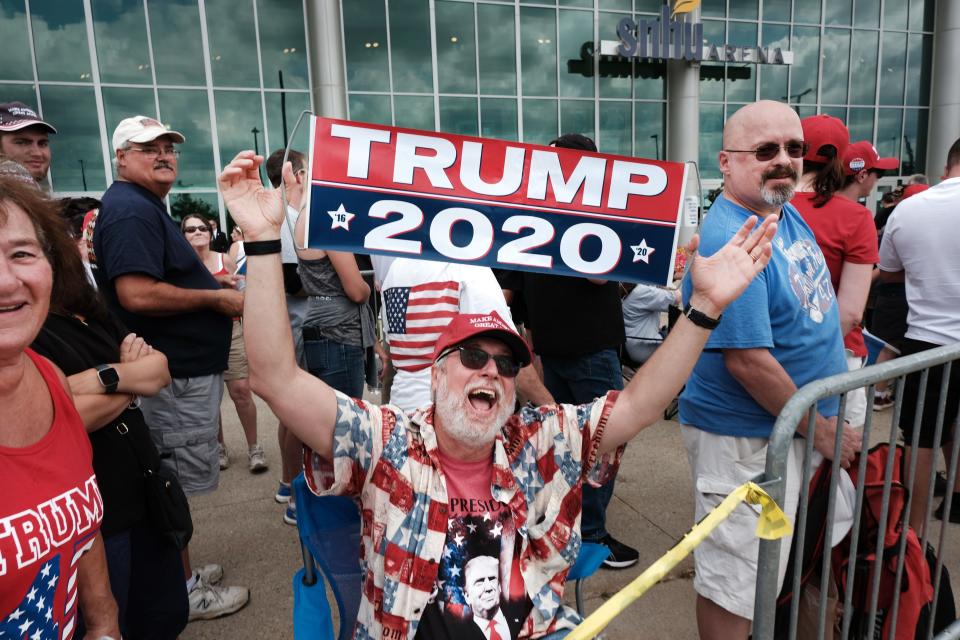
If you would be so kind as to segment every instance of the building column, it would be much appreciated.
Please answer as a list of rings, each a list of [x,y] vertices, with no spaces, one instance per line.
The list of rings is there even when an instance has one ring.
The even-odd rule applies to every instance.
[[[699,61],[675,60],[671,59],[666,61],[667,72],[666,77],[667,100],[666,105],[666,133],[665,160],[677,162],[699,162],[699,88],[700,66]],[[681,246],[686,245],[696,232],[696,215],[688,213],[688,209],[698,210],[702,206],[701,189],[697,173],[691,169],[687,177],[684,202],[678,241]],[[700,19],[699,8],[685,18],[694,22]]]
[[[946,161],[946,156],[951,144],[960,137],[960,82],[956,82],[957,62],[960,58],[960,3],[950,0],[939,0],[937,4],[934,24],[932,88],[926,163],[926,172],[932,183],[938,182]]]
[[[309,41],[308,46],[313,104],[317,115],[335,118],[347,118],[347,102],[345,78],[345,48],[342,40],[340,0],[306,0],[307,29]]]

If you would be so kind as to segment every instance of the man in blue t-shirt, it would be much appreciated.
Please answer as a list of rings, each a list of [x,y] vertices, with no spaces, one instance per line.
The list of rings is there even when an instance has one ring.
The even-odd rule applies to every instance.
[[[778,413],[800,385],[847,370],[837,306],[828,270],[811,230],[790,204],[801,171],[804,146],[800,118],[786,105],[768,100],[741,107],[726,123],[718,162],[724,178],[724,193],[712,206],[701,229],[700,252],[707,257],[720,249],[750,215],[780,215],[770,264],[726,310],[718,327],[713,331],[680,399],[680,420],[695,485],[696,521],[714,508],[730,491],[763,471],[767,441]],[[747,638],[753,616],[758,541],[754,533],[757,514],[744,503],[695,551],[698,626],[701,638]],[[838,401],[836,397],[819,403],[813,447],[827,458],[832,458]],[[789,458],[784,510],[791,519],[796,510],[804,440],[797,439]],[[860,433],[845,429],[841,459],[845,467],[859,447]],[[790,541],[781,545],[781,583]],[[684,300],[690,296],[689,278],[684,283]],[[798,433],[805,435],[807,420],[798,425]]]
[[[231,288],[223,288],[210,273],[167,212],[163,201],[177,178],[178,151],[173,145],[185,142],[183,135],[144,115],[121,120],[112,137],[118,177],[104,194],[93,241],[97,258],[100,289],[111,309],[128,328],[167,356],[172,382],[154,397],[142,399],[141,407],[163,463],[176,474],[187,495],[194,495],[216,490],[219,473],[217,437],[223,382],[231,340],[232,317],[242,314],[243,294]],[[207,565],[193,573],[185,550],[184,561],[190,605],[190,620],[216,617],[237,611],[250,599],[247,588],[214,585],[224,573],[220,565]]]

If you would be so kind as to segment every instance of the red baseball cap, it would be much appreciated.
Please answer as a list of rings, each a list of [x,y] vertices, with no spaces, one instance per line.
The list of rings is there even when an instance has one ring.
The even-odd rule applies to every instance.
[[[849,131],[843,122],[837,118],[826,114],[813,115],[801,120],[805,142],[809,144],[809,148],[803,160],[825,163],[829,162],[830,158],[820,155],[819,151],[824,146],[833,146],[836,150],[836,155],[842,158],[849,144]]]
[[[849,145],[843,156],[844,175],[854,175],[860,171],[873,169],[888,170],[898,169],[900,163],[897,157],[882,157],[873,145],[868,141],[859,141]]]
[[[900,202],[912,196],[925,191],[930,188],[929,185],[923,184],[913,184],[905,186],[902,196]]]
[[[460,314],[454,317],[437,341],[432,357],[434,361],[445,351],[471,338],[478,337],[489,337],[502,341],[511,351],[515,359],[523,366],[530,364],[532,358],[529,348],[523,339],[495,310],[488,314]]]

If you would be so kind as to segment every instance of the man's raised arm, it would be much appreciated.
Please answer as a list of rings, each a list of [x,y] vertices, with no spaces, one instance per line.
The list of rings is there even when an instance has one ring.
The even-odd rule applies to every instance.
[[[249,364],[249,379],[252,390],[263,398],[280,421],[306,445],[325,458],[331,458],[337,407],[334,391],[320,380],[299,368],[296,362],[291,331],[286,309],[279,241],[284,214],[279,190],[268,191],[261,185],[258,170],[264,159],[250,151],[243,151],[236,156],[220,175],[219,185],[230,214],[243,230],[247,251],[247,271],[243,314],[245,347]],[[254,243],[277,240],[276,252],[258,256]],[[294,179],[288,162],[282,171],[285,183]]]

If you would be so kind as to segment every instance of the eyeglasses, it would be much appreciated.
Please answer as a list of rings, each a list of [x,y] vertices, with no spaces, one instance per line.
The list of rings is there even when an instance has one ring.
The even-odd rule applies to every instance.
[[[210,233],[210,226],[200,225],[198,226],[186,226],[183,230],[184,234],[188,234],[200,231],[204,233]]]
[[[730,153],[753,153],[758,161],[764,162],[774,159],[779,153],[782,147],[790,158],[803,158],[809,149],[809,143],[794,141],[781,145],[774,143],[764,143],[755,149],[747,150],[724,149],[723,151]]]
[[[148,159],[155,159],[161,155],[171,155],[178,158],[180,155],[180,151],[171,146],[161,148],[157,147],[130,147],[127,151],[135,151],[141,153]]]
[[[459,346],[446,351],[441,357],[444,357],[453,351],[459,351],[460,361],[462,365],[469,369],[475,370],[479,370],[485,367],[489,360],[492,358],[496,366],[499,375],[510,378],[515,377],[521,368],[520,364],[516,360],[510,356],[502,355],[493,355],[481,349],[475,347]]]

